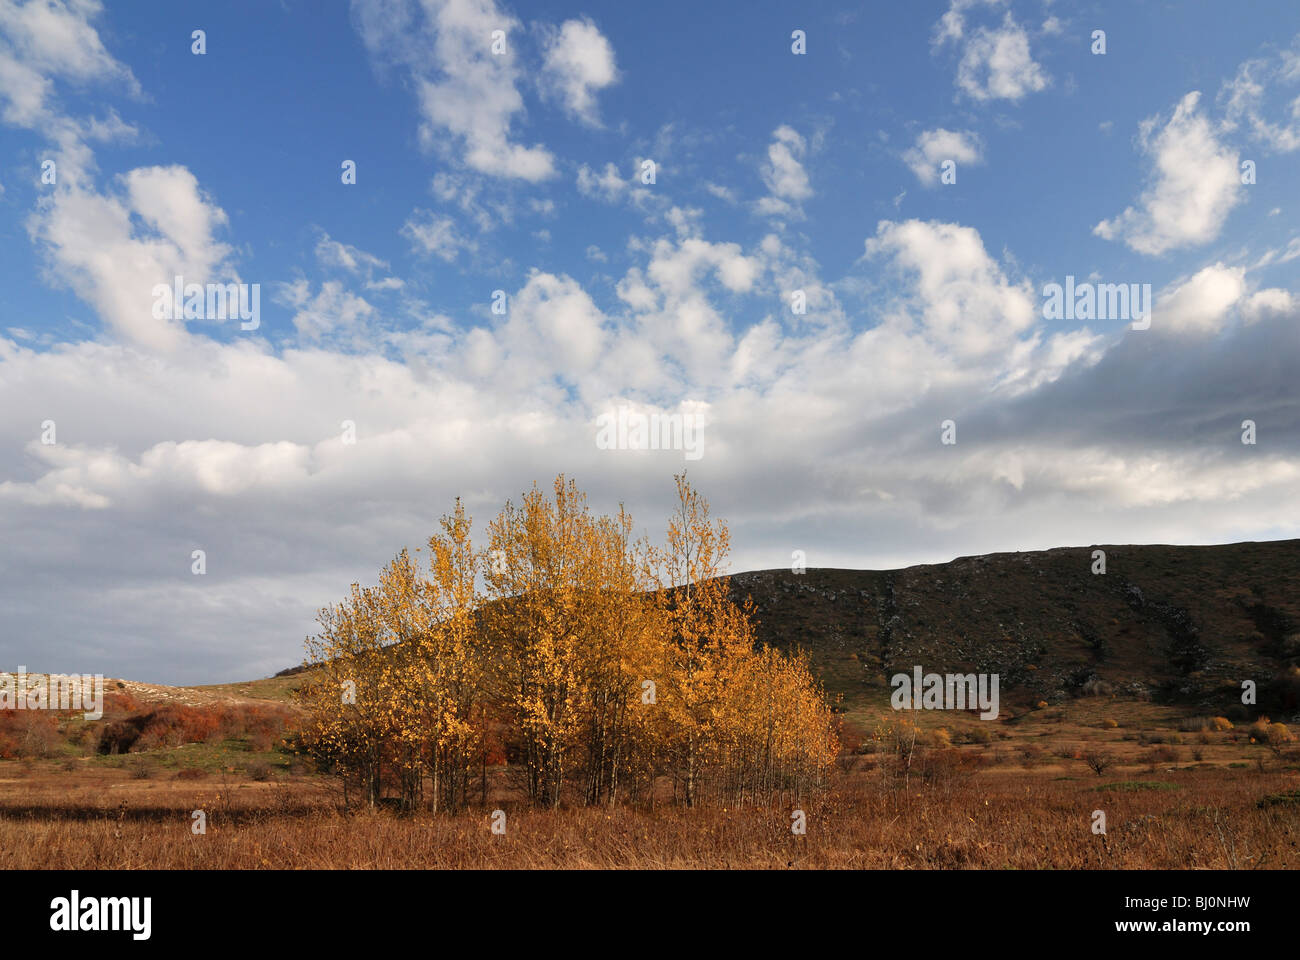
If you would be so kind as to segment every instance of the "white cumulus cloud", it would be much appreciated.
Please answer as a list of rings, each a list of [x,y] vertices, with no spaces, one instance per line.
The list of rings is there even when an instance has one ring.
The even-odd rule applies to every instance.
[[[1243,199],[1237,152],[1220,142],[1208,118],[1198,108],[1200,93],[1194,90],[1183,97],[1168,120],[1162,123],[1159,115],[1146,119],[1139,128],[1139,147],[1152,163],[1150,181],[1137,202],[1112,219],[1101,220],[1094,228],[1094,234],[1109,240],[1120,240],[1141,254],[1158,255],[1174,249],[1204,244],[1216,238],[1232,209]]]
[[[915,145],[904,152],[903,159],[924,186],[931,186],[938,182],[941,164],[950,159],[960,166],[965,164],[974,165],[982,162],[982,145],[978,135],[969,131],[952,131],[942,128],[924,131],[918,137]]]
[[[560,100],[568,112],[583,122],[594,126],[599,124],[596,95],[599,91],[616,83],[619,77],[612,45],[589,18],[566,20],[558,29],[545,30],[543,44],[544,56],[540,81],[542,89]]]

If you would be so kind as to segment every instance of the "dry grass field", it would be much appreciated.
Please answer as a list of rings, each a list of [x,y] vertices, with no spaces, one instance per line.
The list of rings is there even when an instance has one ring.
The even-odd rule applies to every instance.
[[[1079,703],[1073,711],[1043,709],[1009,722],[997,721],[991,742],[944,744],[965,739],[962,726],[930,724],[906,781],[898,775],[896,759],[872,740],[841,757],[829,789],[803,802],[807,833],[792,833],[791,806],[729,808],[717,803],[698,807],[530,809],[513,797],[503,770],[492,775],[487,807],[454,817],[381,811],[343,814],[334,782],[311,772],[284,753],[216,752],[198,744],[115,757],[0,761],[0,866],[8,869],[277,868],[682,868],[1293,869],[1300,865],[1300,765],[1294,749],[1274,750],[1234,731],[1179,733],[1177,719],[1151,704]],[[1098,776],[1083,757],[1103,751],[1114,761]],[[504,836],[490,830],[490,812],[498,807],[507,813]],[[191,813],[205,811],[206,834],[193,834]],[[1093,833],[1094,810],[1106,814],[1106,835]],[[1112,728],[1099,714],[1119,714]]]

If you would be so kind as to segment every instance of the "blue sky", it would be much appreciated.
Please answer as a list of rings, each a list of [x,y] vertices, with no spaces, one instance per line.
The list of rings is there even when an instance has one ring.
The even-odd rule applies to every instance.
[[[178,682],[240,678],[294,663],[315,610],[427,535],[458,494],[483,521],[529,484],[569,471],[604,509],[622,500],[655,533],[683,464],[734,528],[736,569],[783,566],[801,549],[812,566],[892,566],[997,550],[1122,541],[1208,542],[1297,536],[1300,424],[1296,418],[1300,149],[1300,8],[1292,3],[1059,3],[974,0],[910,4],[523,4],[465,0],[100,5],[92,0],[0,0],[0,284],[0,532],[13,548],[0,565],[14,613],[0,640],[0,656],[27,665]],[[151,290],[180,272],[193,282],[258,284],[262,311],[255,331],[220,319],[158,320]],[[1066,279],[1151,285],[1157,307],[1145,331],[1123,316],[1045,319],[1042,289]],[[595,423],[618,407],[702,418],[705,454],[599,448]],[[940,421],[957,424],[957,444],[940,444]],[[208,573],[192,575],[191,550],[205,550]],[[1258,443],[1240,442],[1246,418],[1258,423]],[[356,161],[356,184],[341,183],[342,161]],[[807,294],[807,314],[791,313],[793,290]],[[342,422],[354,422],[358,442],[340,445]],[[791,52],[793,30],[806,32],[806,54]],[[508,314],[491,313],[495,290],[507,295]],[[506,53],[491,52],[492,30],[505,31]],[[943,161],[955,161],[956,183],[940,182]]]
[[[1129,143],[1143,118],[1167,109],[1190,87],[1214,93],[1238,64],[1262,52],[1261,17],[1243,16],[1227,4],[1187,4],[1174,17],[1157,4],[1070,8],[1068,28],[1038,44],[1052,86],[1017,102],[976,103],[953,90],[955,51],[930,47],[943,5],[881,5],[879,10],[795,12],[786,4],[762,4],[700,18],[695,4],[612,5],[590,11],[613,46],[623,80],[600,93],[601,129],[569,122],[558,103],[531,102],[515,127],[520,142],[546,144],[564,170],[543,184],[489,184],[518,209],[484,239],[480,268],[416,257],[398,231],[418,199],[432,210],[431,176],[458,173],[456,163],[419,148],[409,81],[398,70],[371,63],[346,4],[202,4],[184,7],[128,4],[96,18],[113,53],[140,81],[141,97],[99,88],[69,92],[68,107],[114,109],[141,134],[96,152],[103,175],[159,162],[186,166],[228,214],[243,271],[271,278],[313,274],[316,228],[401,266],[411,291],[438,312],[465,312],[482,303],[484,280],[519,285],[533,266],[591,280],[612,270],[594,269],[584,253],[593,242],[622,265],[626,237],[643,226],[635,211],[612,212],[576,191],[574,169],[614,162],[626,173],[665,136],[691,144],[660,159],[674,201],[700,207],[710,232],[748,245],[760,239],[769,225],[706,191],[705,181],[728,186],[742,196],[761,192],[760,162],[774,128],[784,123],[824,141],[806,166],[819,185],[802,222],[792,225],[830,278],[855,275],[864,227],[889,217],[944,218],[979,224],[987,247],[1014,251],[1026,274],[1116,274],[1132,255],[1084,229],[1142,173]],[[38,281],[42,254],[24,239],[23,216],[41,192],[32,168],[46,147],[39,131],[9,131],[13,138],[6,195],[4,283],[35,328],[72,336],[72,319],[97,327],[93,308],[68,294],[54,301],[67,327],[49,316],[53,290]],[[898,155],[920,130],[938,127],[977,130],[986,143],[984,164],[961,172],[951,190],[924,190]],[[1226,224],[1220,241],[1285,243],[1288,223],[1254,202]],[[267,336],[293,336],[292,309],[274,304],[266,312]],[[529,5],[526,21],[558,23],[580,14],[559,4]],[[1300,29],[1300,11],[1278,3],[1269,19],[1285,37]],[[1168,259],[1141,265],[1142,278],[1162,284],[1177,276],[1180,264]],[[1295,157],[1271,158],[1266,178],[1294,181]],[[798,58],[789,53],[791,24],[809,31],[811,54]],[[341,189],[338,159],[357,160],[360,190]],[[190,31],[202,27],[211,39],[207,57],[192,56]],[[1109,26],[1106,56],[1089,53],[1093,26]],[[1040,29],[1052,6],[1023,11],[1026,30]],[[548,199],[561,207],[553,215],[531,212],[529,199]],[[591,293],[609,302],[612,285],[596,282]],[[531,43],[526,26],[520,33],[521,59]]]

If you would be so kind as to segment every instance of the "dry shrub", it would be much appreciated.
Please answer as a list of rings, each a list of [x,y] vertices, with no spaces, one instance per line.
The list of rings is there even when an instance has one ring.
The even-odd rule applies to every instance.
[[[145,752],[163,748],[170,745],[167,741],[162,731],[158,729],[147,729],[139,735],[129,749],[136,752]]]
[[[921,753],[917,765],[923,783],[929,787],[936,788],[942,795],[947,795],[967,781],[983,763],[982,758],[975,754],[966,754],[954,748],[928,749]]]
[[[1295,738],[1290,732],[1286,725],[1282,723],[1273,723],[1269,725],[1266,735],[1266,742],[1271,746],[1278,747],[1291,741]]]
[[[97,752],[101,754],[115,755],[128,752],[135,744],[139,740],[140,734],[138,727],[127,721],[118,719],[107,722],[101,731],[97,745]]]
[[[69,724],[65,729],[64,738],[69,745],[80,747],[88,746],[94,735],[94,725],[91,723]]]
[[[877,766],[883,781],[893,787],[909,783],[913,768],[923,751],[919,736],[920,730],[913,721],[904,715],[881,721],[872,735],[882,756]]]
[[[1023,745],[1020,749],[1021,761],[1023,767],[1027,769],[1031,768],[1034,764],[1044,756],[1045,751],[1040,745],[1032,743]]]
[[[51,755],[58,740],[57,725],[55,718],[47,711],[29,711],[19,711],[23,715],[17,722],[17,756],[24,758],[43,758]]]
[[[1102,751],[1086,751],[1081,756],[1082,761],[1099,777],[1116,762],[1114,756]]]
[[[1261,716],[1249,727],[1249,736],[1253,742],[1262,743],[1268,742],[1269,734],[1269,728],[1272,724],[1268,716]]]
[[[1147,764],[1149,769],[1161,764],[1177,763],[1180,755],[1175,747],[1161,745],[1153,748],[1141,754],[1140,759]]]
[[[988,745],[992,740],[992,734],[987,727],[981,725],[968,728],[961,732],[958,736],[960,741],[971,744]]]
[[[105,716],[119,716],[139,713],[143,708],[142,704],[126,691],[106,691],[103,704]]]

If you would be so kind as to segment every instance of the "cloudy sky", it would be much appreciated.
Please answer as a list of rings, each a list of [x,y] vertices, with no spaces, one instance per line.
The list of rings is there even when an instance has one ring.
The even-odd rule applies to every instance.
[[[498,2],[494,0],[354,0],[99,4],[98,0],[0,0],[0,669],[98,672],[163,683],[217,682],[265,675],[299,660],[316,611],[405,547],[420,545],[459,494],[482,525],[506,499],[565,470],[606,510],[621,502],[657,537],[682,467],[733,527],[735,570],[788,566],[799,549],[810,566],[891,567],[996,551],[1111,542],[1212,543],[1300,536],[1300,5],[990,0],[876,4]],[[620,406],[630,415],[679,414],[702,426],[698,451],[603,448],[597,425]],[[257,285],[258,322],[170,314],[156,288],[182,282]],[[1150,326],[1116,309],[1053,314],[1044,290],[1071,282],[1151,285]]]

